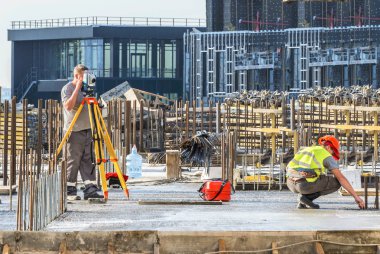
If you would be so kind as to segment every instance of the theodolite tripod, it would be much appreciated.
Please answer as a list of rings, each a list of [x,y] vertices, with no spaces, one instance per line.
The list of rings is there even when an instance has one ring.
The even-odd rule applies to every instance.
[[[85,97],[82,101],[72,121],[59,146],[54,157],[57,158],[61,151],[64,145],[67,141],[72,131],[73,127],[79,116],[85,104],[89,105],[88,106],[89,117],[94,145],[95,149],[96,165],[98,165],[103,193],[104,193],[104,199],[107,200],[108,198],[108,191],[105,171],[104,164],[109,161],[113,163],[115,169],[119,179],[121,185],[127,198],[129,198],[129,194],[128,189],[119,166],[117,157],[110,138],[96,98],[90,97]],[[109,154],[111,158],[107,159],[105,158],[103,148],[103,143],[105,144]]]

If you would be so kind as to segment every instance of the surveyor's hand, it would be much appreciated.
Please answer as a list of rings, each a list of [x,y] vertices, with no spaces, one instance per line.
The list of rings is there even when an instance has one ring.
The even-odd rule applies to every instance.
[[[364,209],[365,208],[365,204],[363,200],[358,196],[355,198],[355,201],[359,207],[360,209]]]
[[[78,78],[76,82],[76,89],[80,90],[82,86],[83,82],[83,76],[82,76]]]

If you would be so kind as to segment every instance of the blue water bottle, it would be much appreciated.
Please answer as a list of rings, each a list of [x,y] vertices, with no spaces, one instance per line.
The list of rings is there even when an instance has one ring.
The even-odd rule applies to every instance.
[[[129,177],[136,178],[138,178],[142,176],[142,156],[137,153],[137,149],[135,145],[134,145],[132,149],[132,151],[128,156],[127,154],[126,161],[127,173]]]

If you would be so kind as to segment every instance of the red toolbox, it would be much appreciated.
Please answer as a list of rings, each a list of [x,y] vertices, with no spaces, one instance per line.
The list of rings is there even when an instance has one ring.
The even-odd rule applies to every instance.
[[[217,179],[219,180],[209,180],[203,183],[203,184],[198,191],[199,192],[202,199],[208,201],[222,201],[226,202],[230,201],[231,197],[231,185],[229,181],[227,180],[222,181],[224,180]]]

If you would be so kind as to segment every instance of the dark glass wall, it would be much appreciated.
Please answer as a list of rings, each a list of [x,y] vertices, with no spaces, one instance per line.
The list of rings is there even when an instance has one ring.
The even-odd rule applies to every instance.
[[[111,41],[100,39],[92,39],[90,40],[48,41],[37,41],[33,43],[33,65],[39,69],[39,79],[64,79],[72,76],[73,69],[78,63],[82,63],[89,67],[98,77],[133,78],[157,78],[172,79],[179,78],[177,74],[178,65],[177,60],[179,52],[177,52],[177,40],[151,40],[147,41],[125,40],[118,40],[116,46],[118,50],[111,51]],[[111,64],[114,60],[114,58],[119,60],[116,66]],[[112,72],[112,67],[116,68],[116,72]]]
[[[105,53],[103,41],[102,39],[92,39],[90,40],[77,40],[61,41],[57,40],[39,41],[35,41],[33,44],[33,59],[34,66],[38,68],[39,75],[39,79],[47,79],[51,80],[56,79],[65,79],[72,76],[73,69],[77,64],[82,63],[89,67],[97,76],[104,76],[104,55]]]
[[[168,41],[144,41],[120,40],[118,43],[118,56],[119,61],[118,66],[118,77],[145,78],[176,78],[176,68],[177,70],[176,56],[177,52],[176,47],[176,40]]]

